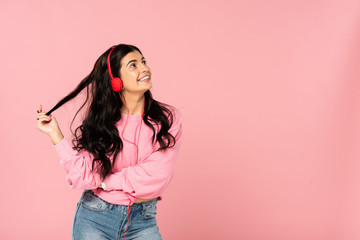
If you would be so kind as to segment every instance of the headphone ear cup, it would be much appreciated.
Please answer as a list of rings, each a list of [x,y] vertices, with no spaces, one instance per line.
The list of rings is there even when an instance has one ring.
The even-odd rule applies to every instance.
[[[117,92],[122,90],[123,86],[122,80],[120,78],[116,77],[115,77],[111,79],[111,84],[113,91]]]

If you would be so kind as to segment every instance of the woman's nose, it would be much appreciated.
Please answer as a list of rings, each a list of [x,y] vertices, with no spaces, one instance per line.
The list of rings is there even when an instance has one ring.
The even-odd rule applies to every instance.
[[[150,72],[150,68],[146,65],[143,65],[142,72]]]

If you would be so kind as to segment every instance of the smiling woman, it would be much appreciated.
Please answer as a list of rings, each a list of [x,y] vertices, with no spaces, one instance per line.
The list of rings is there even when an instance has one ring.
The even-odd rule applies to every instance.
[[[110,48],[99,57],[91,73],[81,81],[73,91],[57,103],[48,113],[44,112],[41,106],[38,110],[38,117],[37,128],[49,136],[56,151],[59,155],[61,164],[67,173],[66,179],[71,188],[84,189],[76,210],[73,227],[73,239],[117,239],[125,235],[128,229],[128,239],[162,239],[156,220],[156,204],[172,179],[176,160],[180,150],[182,135],[182,115],[175,107],[156,101],[150,91],[152,87],[151,70],[140,50],[132,45],[120,44]],[[84,103],[74,116],[90,101],[82,124],[75,130],[73,142],[73,146],[65,139],[55,118],[49,114],[78,95],[85,87],[87,96]],[[118,213],[127,212],[126,216]]]
[[[120,71],[120,75],[123,82],[125,91],[123,91],[123,95],[128,95],[131,93],[139,92],[139,91],[143,93],[152,87],[151,76],[151,71],[150,67],[146,65],[145,59],[140,52],[134,51],[127,54],[121,61],[121,66],[125,65],[125,67],[121,67]]]

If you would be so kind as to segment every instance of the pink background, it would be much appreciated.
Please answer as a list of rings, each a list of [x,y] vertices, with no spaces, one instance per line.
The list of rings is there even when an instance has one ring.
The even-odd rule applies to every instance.
[[[183,146],[177,164],[174,178],[158,205],[158,225],[164,239],[312,240],[360,240],[360,128],[359,124],[360,110],[360,4],[359,0],[233,1],[81,1],[0,1],[1,69],[1,162],[0,239],[70,239],[74,211],[82,190],[71,190],[65,180],[65,173],[48,137],[36,129],[36,110],[41,103],[47,111],[73,89],[91,70],[97,58],[112,45],[120,43],[134,44],[140,48],[152,69],[154,98],[176,106],[183,114]],[[83,98],[78,98],[54,112],[64,134],[70,139],[70,123]]]

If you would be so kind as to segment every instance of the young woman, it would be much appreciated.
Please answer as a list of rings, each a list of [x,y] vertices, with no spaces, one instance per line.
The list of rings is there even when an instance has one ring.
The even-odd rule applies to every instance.
[[[73,224],[72,236],[73,240],[88,239],[126,239],[139,239],[154,240],[162,239],[156,220],[156,204],[172,179],[176,160],[180,149],[182,134],[182,118],[180,113],[175,107],[154,100],[150,91],[152,86],[151,75],[151,70],[140,50],[132,45],[120,44],[110,48],[98,58],[91,73],[79,83],[75,89],[60,101],[46,114],[41,105],[37,111],[37,129],[48,135],[53,143],[53,147],[60,157],[60,163],[66,171],[66,179],[71,188],[85,189],[77,206]],[[63,135],[55,118],[50,113],[78,95],[86,87],[87,96],[85,102],[77,112],[72,122],[80,110],[88,103],[88,107],[82,123],[75,131],[72,147]]]

